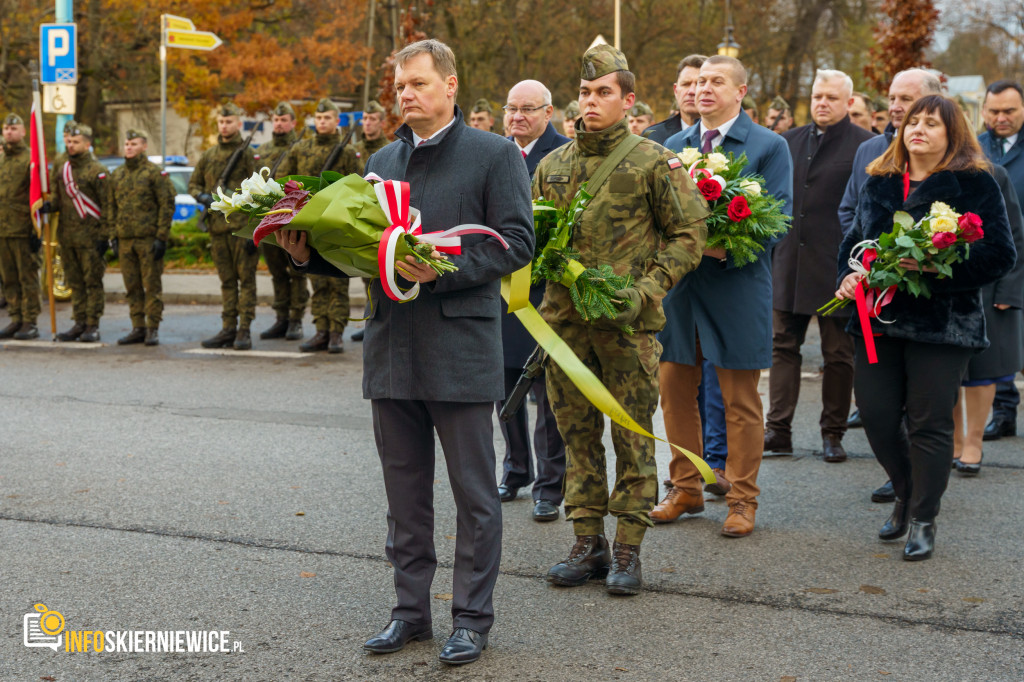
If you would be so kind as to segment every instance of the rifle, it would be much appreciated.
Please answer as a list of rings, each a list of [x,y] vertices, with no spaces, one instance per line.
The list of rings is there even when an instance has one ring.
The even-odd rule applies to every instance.
[[[258,126],[254,125],[242,145],[235,149],[229,158],[225,167],[218,179],[215,188],[223,188],[227,183],[242,154],[250,145]],[[205,192],[196,199],[204,206],[204,210],[200,212],[197,224],[198,229],[202,232],[207,232],[209,228],[205,223],[205,217],[212,202],[212,196],[209,192]]]
[[[782,111],[776,115],[769,126],[769,130],[774,132],[781,118],[785,113],[785,111]]]
[[[325,171],[330,170],[343,150],[347,145],[351,139],[355,131],[355,125],[353,124],[343,140],[333,148],[324,165],[321,170],[321,174]]]
[[[506,399],[499,413],[499,418],[503,423],[511,420],[521,407],[536,377],[543,373],[548,357],[547,353],[538,345],[533,351],[528,359],[521,375],[510,394]]]
[[[303,139],[307,128],[303,125],[301,134],[291,143],[286,151],[279,156],[270,170],[270,178],[276,178],[276,172],[280,165],[295,146],[299,142]]]

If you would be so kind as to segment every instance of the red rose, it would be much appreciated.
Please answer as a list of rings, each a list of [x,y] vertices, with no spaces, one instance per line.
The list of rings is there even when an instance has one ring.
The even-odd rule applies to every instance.
[[[943,249],[949,247],[957,241],[956,235],[950,232],[938,232],[933,235],[932,240],[933,245],[940,249]]]
[[[722,189],[718,182],[710,178],[703,178],[697,182],[697,187],[701,193],[708,202],[714,201],[720,198],[722,193]]]
[[[751,215],[751,211],[745,197],[741,196],[737,196],[729,202],[727,211],[728,217],[734,222],[740,222]]]
[[[959,228],[963,231],[967,232],[975,230],[981,227],[983,221],[976,214],[968,212],[960,216],[958,220]]]
[[[970,230],[965,230],[961,233],[961,237],[968,243],[972,243],[983,238],[984,233],[981,227],[977,227]]]

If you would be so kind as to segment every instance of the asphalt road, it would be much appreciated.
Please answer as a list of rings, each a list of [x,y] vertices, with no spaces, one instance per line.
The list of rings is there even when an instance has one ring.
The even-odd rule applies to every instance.
[[[296,354],[296,342],[257,342],[258,353],[197,354],[198,340],[220,328],[217,306],[169,306],[157,348],[118,347],[112,343],[130,327],[124,305],[108,305],[101,347],[0,343],[0,680],[923,680],[1024,680],[1023,438],[986,444],[983,474],[975,479],[952,478],[939,519],[936,556],[917,565],[900,560],[902,544],[876,540],[889,506],[870,503],[869,492],[885,480],[860,431],[848,434],[849,462],[825,465],[818,451],[819,383],[816,348],[808,347],[793,457],[765,458],[756,531],[749,539],[726,539],[717,534],[727,509],[714,498],[703,515],[650,530],[641,553],[647,590],[636,598],[612,598],[596,583],[572,590],[549,587],[542,575],[567,554],[572,538],[567,523],[535,524],[527,495],[505,505],[503,553],[490,646],[479,663],[451,670],[435,658],[448,634],[455,514],[444,466],[436,467],[436,542],[440,564],[434,584],[434,639],[389,656],[366,656],[360,644],[388,621],[393,596],[390,571],[383,554],[386,507],[367,403],[360,398],[361,348],[349,340],[342,356]],[[224,631],[233,653],[76,653],[24,645],[24,618],[38,602],[64,615],[66,637],[81,631]],[[272,316],[262,307],[254,331],[269,325]],[[659,445],[659,469],[667,472],[668,447]]]

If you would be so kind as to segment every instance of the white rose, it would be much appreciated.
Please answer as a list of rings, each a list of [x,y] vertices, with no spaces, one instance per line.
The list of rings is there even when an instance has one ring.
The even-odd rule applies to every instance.
[[[715,152],[708,154],[705,160],[705,167],[716,173],[725,170],[728,166],[728,159],[724,154]]]
[[[739,184],[742,191],[752,197],[761,195],[762,191],[760,184],[753,180],[745,179],[747,180],[741,180]]]
[[[942,215],[938,216],[933,216],[929,222],[932,234],[940,232],[956,232],[958,228],[958,224],[957,220],[947,215]]]
[[[943,202],[934,202],[930,208],[929,214],[935,218],[947,218],[955,222],[957,221],[960,215],[949,206]],[[944,232],[948,230],[940,230]]]
[[[696,148],[691,147],[685,148],[678,155],[678,157],[687,168],[688,168],[698,161],[701,157],[701,152]]]

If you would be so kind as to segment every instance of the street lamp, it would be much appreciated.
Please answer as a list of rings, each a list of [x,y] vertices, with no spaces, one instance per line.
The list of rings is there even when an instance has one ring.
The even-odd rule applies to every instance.
[[[734,40],[731,9],[731,4],[730,0],[725,0],[726,10],[726,23],[724,40],[717,47],[717,54],[734,58],[738,58],[741,46]]]

